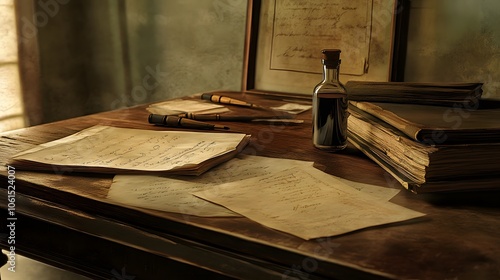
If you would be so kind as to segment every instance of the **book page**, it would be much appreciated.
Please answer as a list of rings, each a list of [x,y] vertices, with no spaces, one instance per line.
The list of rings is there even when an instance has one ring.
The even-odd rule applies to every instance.
[[[302,72],[321,73],[320,61],[322,49],[342,49],[341,57],[342,61],[341,74],[361,75],[365,74],[365,66],[368,61],[370,38],[372,7],[372,0],[353,1],[349,0],[322,0],[308,1],[286,0],[275,0],[275,8],[270,69],[277,70],[298,71]]]
[[[244,138],[246,134],[229,133],[188,132],[174,131],[158,131],[99,126],[95,126],[79,133],[66,137],[51,144],[49,143],[21,153],[15,156],[13,160],[22,160],[62,166],[99,167],[126,170],[153,171],[166,171],[199,164],[207,160],[234,150]]]
[[[306,167],[288,169],[280,172],[236,182],[228,183],[218,186],[216,190],[197,192],[193,195],[224,206],[265,226],[297,236],[306,240],[316,238],[337,235],[368,227],[402,221],[423,216],[424,214],[387,202],[374,198],[350,187],[335,178],[312,167]]]
[[[212,217],[225,216],[238,216],[240,215],[218,205],[206,201],[192,195],[192,192],[217,190],[216,185],[270,174],[298,166],[313,166],[311,162],[252,156],[245,156],[241,155],[236,158],[230,160],[197,177],[187,176],[174,176],[164,177],[144,175],[116,175],[108,193],[108,199],[121,204],[157,210],[191,215]]]

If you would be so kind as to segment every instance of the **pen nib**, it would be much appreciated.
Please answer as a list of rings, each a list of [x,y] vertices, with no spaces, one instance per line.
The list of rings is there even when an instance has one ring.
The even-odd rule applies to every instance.
[[[230,128],[226,126],[220,125],[214,125],[214,128],[217,129],[229,130]]]

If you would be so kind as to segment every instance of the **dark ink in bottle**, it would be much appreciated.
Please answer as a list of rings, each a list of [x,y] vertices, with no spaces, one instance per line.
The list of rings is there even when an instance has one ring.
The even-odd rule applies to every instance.
[[[339,81],[340,59],[340,50],[332,49],[322,50],[323,57],[322,61],[323,65],[323,80],[314,88],[313,97],[313,143],[316,148],[333,152],[344,149],[347,145],[347,129],[348,107],[347,92],[345,88]]]

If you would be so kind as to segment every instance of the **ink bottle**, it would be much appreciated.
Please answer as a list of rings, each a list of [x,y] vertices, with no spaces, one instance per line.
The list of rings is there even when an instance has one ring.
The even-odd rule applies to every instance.
[[[313,113],[312,118],[313,126],[312,130],[313,144],[316,148],[332,152],[338,151],[344,149],[347,145],[347,129],[348,107],[347,92],[343,84],[339,82],[340,62],[341,64],[340,55],[341,51],[337,49],[322,49],[323,79],[319,84],[315,86],[313,93]]]

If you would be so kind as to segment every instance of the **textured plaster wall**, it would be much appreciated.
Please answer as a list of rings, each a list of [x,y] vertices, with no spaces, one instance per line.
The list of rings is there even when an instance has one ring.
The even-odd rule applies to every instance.
[[[49,122],[114,109],[115,100],[119,100],[126,92],[125,82],[127,78],[123,62],[123,54],[122,37],[119,31],[120,27],[118,0],[72,0],[48,9],[37,2],[35,8],[39,16],[32,20],[27,18],[24,23],[26,31],[31,26],[37,29],[40,64],[40,92],[42,103],[42,122]],[[26,36],[26,39],[35,40],[35,37]]]
[[[27,26],[37,32],[40,57],[40,90],[43,112],[42,122],[48,122],[150,102],[168,99],[204,91],[219,89],[239,90],[241,86],[246,18],[247,0],[126,0],[71,0],[48,10],[37,2],[34,7],[40,15],[36,21],[27,20]]]
[[[461,82],[484,82],[484,97],[500,99],[500,0],[484,0],[480,1],[466,0],[412,0],[408,45],[407,61],[405,73],[405,80],[426,82],[430,81]]]
[[[47,122],[149,102],[157,101],[216,89],[239,90],[241,86],[247,0],[123,0],[71,0],[61,4],[55,12],[47,15],[47,20],[38,22],[37,29],[40,56],[41,96],[43,111],[43,122]],[[405,81],[463,81],[484,82],[485,97],[500,97],[500,1],[496,0],[412,0]],[[35,9],[40,13],[48,13],[38,3]]]
[[[144,95],[144,101],[165,99],[205,91],[219,89],[239,90],[241,86],[247,0],[185,0],[171,1],[155,0],[141,1],[127,0],[126,5],[132,79],[132,97],[135,102],[141,103]],[[139,87],[143,86],[144,80],[152,72],[156,73],[156,81],[150,80],[146,95]]]

